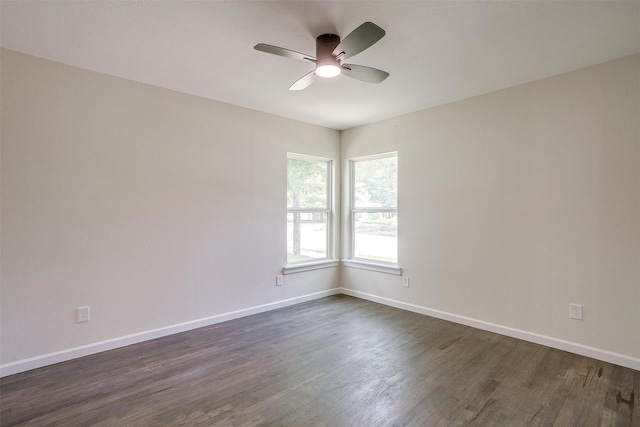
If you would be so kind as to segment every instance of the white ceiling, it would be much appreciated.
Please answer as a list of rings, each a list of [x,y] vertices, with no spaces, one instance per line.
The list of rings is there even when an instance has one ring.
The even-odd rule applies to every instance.
[[[5,48],[67,64],[336,129],[344,129],[501,89],[640,52],[640,1],[619,2],[553,1],[466,2],[456,1],[171,1],[164,2],[60,1],[1,1],[0,6],[1,23],[0,42]],[[265,43],[315,55],[315,36],[329,31],[344,37],[364,21],[372,21],[387,31],[384,39],[347,62],[379,68],[390,73],[390,77],[378,86],[343,77],[319,80],[303,92],[287,91],[292,82],[313,69],[313,64],[254,51],[254,44]]]

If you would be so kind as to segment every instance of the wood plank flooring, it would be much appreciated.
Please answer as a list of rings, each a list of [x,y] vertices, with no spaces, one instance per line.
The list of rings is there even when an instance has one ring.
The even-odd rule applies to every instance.
[[[0,384],[0,425],[61,426],[430,426],[468,425],[488,426],[640,426],[638,398],[640,391],[640,372],[623,367],[343,295],[338,295],[122,348],[3,378]]]

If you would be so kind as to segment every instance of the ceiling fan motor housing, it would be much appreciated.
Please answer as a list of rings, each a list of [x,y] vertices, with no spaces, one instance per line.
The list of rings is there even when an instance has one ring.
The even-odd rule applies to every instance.
[[[341,59],[339,59],[333,55],[333,51],[340,44],[340,36],[333,34],[324,34],[316,37],[316,70],[322,67],[338,67],[338,71],[341,67]]]

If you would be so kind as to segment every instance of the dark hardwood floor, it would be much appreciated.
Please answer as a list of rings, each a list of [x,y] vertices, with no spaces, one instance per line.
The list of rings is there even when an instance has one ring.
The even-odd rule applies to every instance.
[[[288,426],[304,425],[317,426],[446,426],[450,425],[511,426],[640,426],[640,415],[637,406],[640,389],[640,372],[619,366],[347,296],[339,295],[166,337],[7,377],[0,384],[0,425],[90,426],[244,426],[265,425]]]

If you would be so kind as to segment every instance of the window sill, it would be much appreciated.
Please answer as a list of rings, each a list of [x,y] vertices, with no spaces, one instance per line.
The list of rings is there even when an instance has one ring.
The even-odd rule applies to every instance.
[[[355,268],[373,271],[389,274],[398,275],[402,275],[402,270],[400,267],[369,262],[357,260],[342,260],[342,264],[346,267]]]
[[[313,262],[295,265],[296,264],[285,266],[283,269],[283,274],[291,274],[314,270],[334,267],[338,266],[339,260],[323,260],[321,261]]]

